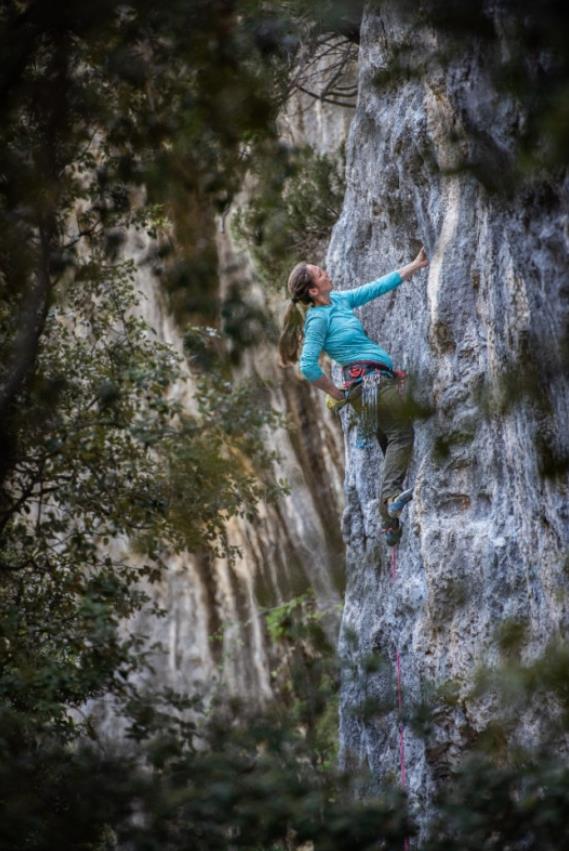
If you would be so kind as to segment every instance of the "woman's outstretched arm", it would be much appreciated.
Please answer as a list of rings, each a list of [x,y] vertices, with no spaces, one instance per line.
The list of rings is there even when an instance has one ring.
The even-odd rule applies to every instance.
[[[416,271],[429,265],[429,261],[426,254],[425,248],[422,246],[416,258],[410,263],[400,269],[399,273],[403,279],[408,280]]]
[[[324,374],[320,378],[312,382],[313,385],[338,401],[343,401],[345,398],[343,391],[335,385],[329,377]]]
[[[319,365],[319,357],[323,349],[328,329],[328,318],[324,312],[312,309],[308,311],[304,326],[304,340],[299,362],[300,371],[304,378],[313,383],[322,377],[324,373]]]
[[[305,325],[305,337],[299,365],[301,374],[316,387],[334,398],[339,400],[344,398],[343,393],[320,368],[318,361],[325,342],[329,321],[325,313],[321,312],[315,311],[309,311]]]
[[[371,282],[349,291],[344,291],[343,295],[351,308],[357,308],[382,295],[394,289],[401,284],[404,280],[408,280],[416,271],[428,265],[425,249],[421,248],[420,252],[413,261],[400,269]]]

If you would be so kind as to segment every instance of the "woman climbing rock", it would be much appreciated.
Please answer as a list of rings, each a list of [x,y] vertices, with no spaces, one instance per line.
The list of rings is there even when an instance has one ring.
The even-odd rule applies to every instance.
[[[332,282],[325,269],[303,262],[294,267],[289,277],[288,288],[291,298],[279,343],[279,349],[282,365],[297,362],[300,353],[300,371],[305,378],[331,397],[329,407],[339,408],[348,401],[358,411],[369,429],[378,439],[384,454],[384,469],[380,508],[386,542],[390,546],[396,545],[401,537],[402,529],[399,519],[402,510],[412,497],[412,489],[401,490],[413,447],[413,429],[408,405],[401,392],[400,380],[386,351],[368,337],[360,320],[354,315],[353,310],[394,289],[429,263],[423,247],[413,262],[381,278],[349,291],[334,291]],[[317,362],[322,351],[343,367],[344,388],[339,388],[324,373]]]

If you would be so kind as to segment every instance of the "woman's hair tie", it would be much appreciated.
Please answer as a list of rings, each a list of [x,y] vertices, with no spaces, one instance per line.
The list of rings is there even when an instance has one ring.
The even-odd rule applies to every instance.
[[[297,304],[299,301],[299,299],[295,296],[294,295],[291,299],[291,300],[293,304]]]

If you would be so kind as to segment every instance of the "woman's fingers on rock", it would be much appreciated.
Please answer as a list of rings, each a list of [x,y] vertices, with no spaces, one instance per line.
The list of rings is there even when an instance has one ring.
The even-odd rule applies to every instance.
[[[428,265],[429,261],[427,257],[425,248],[422,246],[416,259],[415,262],[421,267]]]

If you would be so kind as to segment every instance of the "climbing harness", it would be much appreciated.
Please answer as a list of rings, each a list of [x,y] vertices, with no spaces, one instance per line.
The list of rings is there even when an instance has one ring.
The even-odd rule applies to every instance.
[[[379,387],[383,378],[395,379],[400,393],[402,385],[408,374],[402,370],[392,370],[384,364],[371,361],[360,361],[343,368],[343,389],[344,398],[340,400],[327,396],[326,405],[333,413],[338,413],[350,402],[356,401],[355,408],[360,413],[361,434],[367,431],[373,437],[377,428],[378,402]]]
[[[371,446],[377,430],[378,418],[379,390],[384,379],[395,380],[399,383],[407,375],[402,370],[394,371],[384,363],[373,361],[358,361],[343,367],[344,390],[351,394],[361,386],[356,442],[357,448],[364,449]]]

